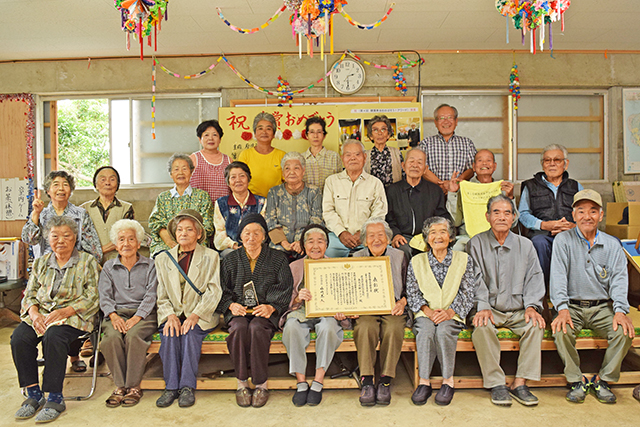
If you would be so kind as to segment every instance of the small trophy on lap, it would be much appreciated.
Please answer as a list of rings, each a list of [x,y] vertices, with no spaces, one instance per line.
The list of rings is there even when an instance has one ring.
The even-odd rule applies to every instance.
[[[257,295],[253,281],[249,281],[243,285],[243,294],[244,304],[247,308],[247,314],[253,314],[253,308],[259,305]]]

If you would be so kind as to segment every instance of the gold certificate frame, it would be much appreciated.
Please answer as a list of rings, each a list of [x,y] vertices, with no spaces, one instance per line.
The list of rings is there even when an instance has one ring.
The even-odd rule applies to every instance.
[[[357,315],[382,315],[391,314],[395,302],[389,257],[378,257],[328,258],[317,260],[305,259],[305,285],[312,295],[311,300],[305,302],[306,318],[332,316],[339,312],[348,316]]]

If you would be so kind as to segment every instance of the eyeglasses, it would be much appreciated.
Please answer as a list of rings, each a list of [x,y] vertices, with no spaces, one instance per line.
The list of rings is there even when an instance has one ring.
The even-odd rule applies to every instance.
[[[388,130],[385,126],[384,128],[373,128],[372,131],[374,133],[384,133],[388,132]]]
[[[444,120],[451,121],[455,119],[455,117],[450,115],[448,116],[441,116],[437,117],[437,120],[440,121],[446,121]]]
[[[555,164],[558,165],[562,164],[566,159],[564,158],[556,158],[550,159],[552,158],[543,158],[542,163],[545,165]]]

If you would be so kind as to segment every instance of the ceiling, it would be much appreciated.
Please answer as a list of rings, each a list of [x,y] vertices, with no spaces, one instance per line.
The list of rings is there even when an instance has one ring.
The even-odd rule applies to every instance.
[[[371,51],[376,50],[520,50],[529,49],[520,45],[520,33],[511,26],[509,33],[510,43],[506,43],[506,19],[498,13],[493,0],[396,0],[395,8],[385,23],[372,30],[360,30],[350,25],[339,15],[335,17],[335,50]],[[73,2],[66,0],[0,0],[0,61],[61,58],[114,57],[139,55],[139,46],[132,40],[131,52],[126,50],[125,36],[120,27],[120,16],[112,0],[84,0]],[[218,17],[215,7],[220,7],[226,19],[238,27],[251,28],[259,26],[269,19],[282,4],[282,0],[169,0],[169,20],[163,23],[158,38],[158,55],[194,55],[226,53],[276,53],[297,52],[288,19],[290,12],[286,11],[267,28],[253,34],[239,34],[227,27]],[[565,32],[561,35],[559,22],[553,25],[554,49],[559,50],[640,50],[640,8],[637,0],[574,0],[565,15]],[[388,0],[349,0],[345,10],[356,21],[369,25],[381,18],[393,2]],[[150,54],[150,48],[145,45],[145,52]]]

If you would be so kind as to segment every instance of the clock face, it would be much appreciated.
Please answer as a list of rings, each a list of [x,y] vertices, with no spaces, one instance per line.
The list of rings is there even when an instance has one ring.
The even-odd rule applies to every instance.
[[[363,66],[359,62],[349,59],[345,59],[332,69],[330,76],[330,81],[335,90],[343,94],[353,94],[363,87],[365,79],[365,71]]]

